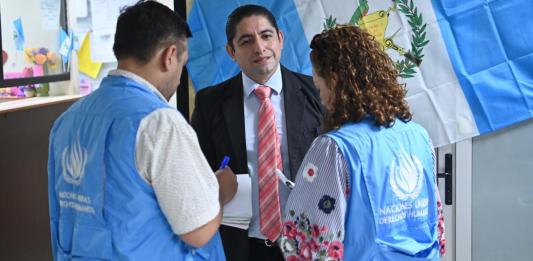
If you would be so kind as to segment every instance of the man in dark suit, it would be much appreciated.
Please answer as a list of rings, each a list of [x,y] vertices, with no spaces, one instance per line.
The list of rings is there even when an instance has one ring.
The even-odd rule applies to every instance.
[[[263,7],[255,5],[245,5],[236,9],[229,15],[226,27],[227,43],[226,48],[228,53],[239,65],[242,72],[222,83],[199,91],[196,96],[195,109],[192,118],[192,125],[197,133],[202,150],[213,170],[217,169],[224,156],[230,156],[231,160],[229,166],[237,173],[249,173],[252,178],[252,218],[249,229],[245,230],[225,225],[220,228],[227,259],[232,261],[249,260],[283,260],[278,244],[270,242],[262,232],[259,217],[260,213],[258,190],[258,129],[260,100],[255,92],[256,87],[269,87],[271,92],[270,101],[275,112],[275,122],[279,141],[283,171],[286,177],[293,181],[303,158],[310,145],[319,132],[322,121],[322,109],[318,91],[313,84],[311,77],[290,71],[279,63],[283,42],[283,34],[279,29],[273,15]],[[290,190],[280,182],[278,187],[279,203],[282,213]]]

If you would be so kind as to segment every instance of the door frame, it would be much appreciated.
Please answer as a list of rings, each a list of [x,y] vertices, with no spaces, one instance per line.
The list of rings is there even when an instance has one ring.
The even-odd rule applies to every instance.
[[[455,176],[454,174],[455,184],[455,227],[454,231],[455,233],[455,245],[455,261],[468,261],[472,260],[472,137],[463,141],[457,142],[455,145]]]

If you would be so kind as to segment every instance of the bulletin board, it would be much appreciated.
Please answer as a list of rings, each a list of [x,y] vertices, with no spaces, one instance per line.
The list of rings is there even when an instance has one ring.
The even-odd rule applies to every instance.
[[[116,26],[116,21],[122,8],[135,4],[139,0],[72,0],[73,7],[74,24],[71,33],[74,39],[74,50],[77,52],[80,88],[80,93],[85,94],[90,92],[98,87],[102,79],[107,75],[109,71],[116,68],[117,63],[112,50],[113,43]]]
[[[80,94],[86,94],[97,88],[102,80],[110,70],[116,69],[117,63],[112,51],[116,21],[122,7],[132,5],[138,2],[138,0],[71,0],[73,3],[74,23],[72,33],[74,39],[74,48],[77,53],[78,61]],[[175,96],[171,98],[169,104],[178,109],[188,120],[190,108],[188,80],[186,70],[182,74],[181,85]],[[179,0],[156,0],[159,2],[178,12],[184,19],[186,16],[186,2]],[[90,49],[90,54],[85,53],[86,49]]]

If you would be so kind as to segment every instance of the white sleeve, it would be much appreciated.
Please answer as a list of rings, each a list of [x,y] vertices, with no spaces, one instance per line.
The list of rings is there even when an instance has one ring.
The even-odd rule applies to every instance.
[[[136,162],[139,173],[144,180],[153,187],[158,201],[163,212],[170,224],[175,234],[181,235],[192,231],[206,224],[215,218],[220,210],[219,202],[218,185],[216,178],[201,150],[194,130],[175,109],[165,108],[153,112],[142,120],[137,133],[136,156]]]

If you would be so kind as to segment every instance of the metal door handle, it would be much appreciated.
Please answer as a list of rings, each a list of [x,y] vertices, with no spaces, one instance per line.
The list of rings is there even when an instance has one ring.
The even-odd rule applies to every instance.
[[[451,153],[447,153],[446,155],[445,153],[445,168],[444,173],[439,173],[437,174],[437,178],[444,178],[445,182],[445,200],[444,200],[446,205],[452,205],[453,201],[453,175],[452,177],[453,169],[453,160],[452,155]]]

